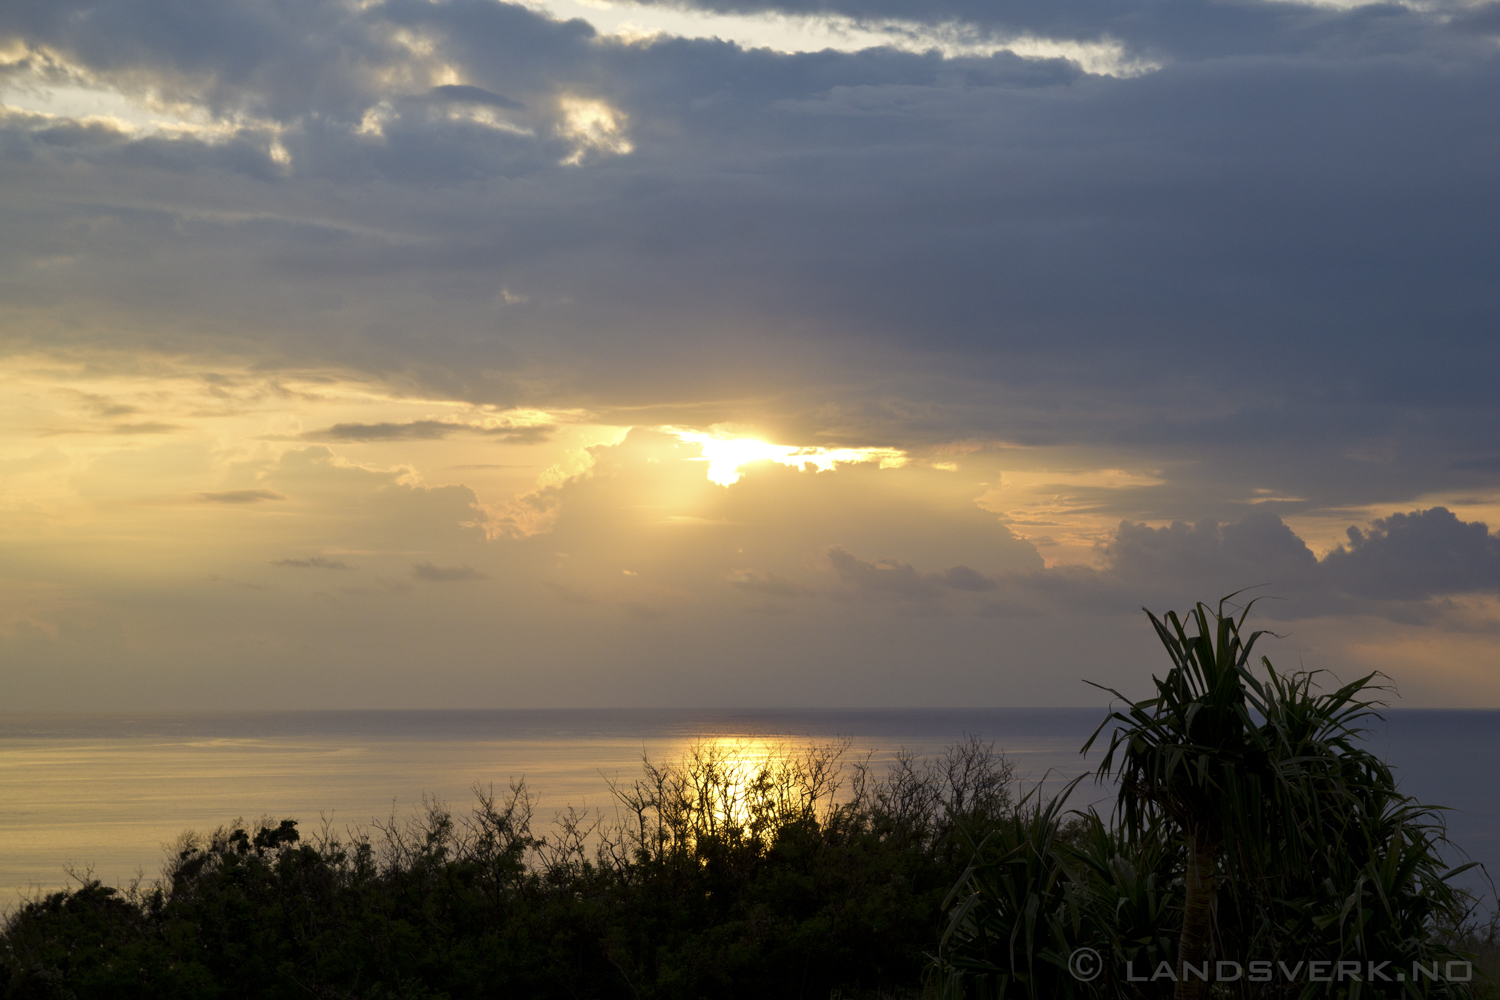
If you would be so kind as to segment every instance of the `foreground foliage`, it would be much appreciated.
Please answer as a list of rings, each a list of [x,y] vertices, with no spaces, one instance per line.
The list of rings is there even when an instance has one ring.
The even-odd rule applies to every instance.
[[[520,785],[499,800],[485,791],[468,817],[431,805],[420,819],[341,838],[328,829],[308,839],[290,819],[185,838],[158,886],[116,891],[94,881],[29,902],[11,915],[0,940],[0,994],[8,998],[415,998],[517,997],[536,998],[861,997],[915,995],[940,925],[942,900],[970,859],[961,827],[986,828],[1011,811],[1009,764],[990,746],[971,739],[926,765],[907,754],[879,773],[838,746],[753,757],[734,747],[700,745],[679,765],[645,764],[642,778],[616,791],[624,810],[614,824],[568,812],[545,837],[532,832],[532,796]]]
[[[1376,717],[1372,675],[1322,694],[1311,673],[1281,674],[1263,657],[1261,677],[1249,670],[1251,650],[1261,633],[1240,634],[1248,608],[1238,618],[1199,604],[1185,622],[1175,614],[1149,617],[1172,662],[1152,698],[1126,703],[1094,735],[1115,724],[1098,775],[1117,780],[1116,826],[1090,813],[1069,826],[1062,822],[1060,801],[1027,804],[976,842],[975,861],[955,888],[939,960],[945,998],[1056,997],[1469,997],[1473,991],[1462,943],[1473,900],[1450,881],[1470,865],[1451,869],[1443,862],[1444,831],[1439,812],[1398,793],[1392,771],[1361,742],[1365,721]],[[1078,967],[1080,948],[1095,956]]]

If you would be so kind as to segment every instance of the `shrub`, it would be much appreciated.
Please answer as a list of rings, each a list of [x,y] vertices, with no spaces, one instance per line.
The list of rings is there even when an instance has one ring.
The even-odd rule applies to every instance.
[[[941,902],[969,859],[962,824],[990,824],[1011,810],[1011,765],[990,745],[971,738],[927,763],[903,752],[887,770],[848,756],[848,743],[759,753],[751,747],[704,743],[673,764],[644,761],[640,779],[615,789],[622,810],[615,820],[568,811],[544,835],[533,829],[533,796],[519,783],[500,796],[481,788],[467,816],[430,801],[418,816],[341,836],[327,827],[309,837],[291,820],[238,825],[181,840],[156,889],[122,894],[93,882],[29,902],[10,916],[0,937],[0,976],[6,997],[359,997],[694,998],[915,996],[941,921]]]
[[[1264,656],[1261,677],[1249,671],[1251,650],[1260,634],[1240,635],[1246,614],[1230,616],[1197,604],[1192,635],[1177,614],[1148,615],[1172,662],[1151,699],[1129,702],[1103,723],[1085,750],[1111,721],[1117,724],[1097,775],[1119,782],[1113,827],[1088,814],[1078,837],[1060,836],[1062,798],[1023,810],[975,845],[975,860],[953,894],[937,966],[944,997],[1205,996],[1471,996],[1470,985],[1416,977],[1413,967],[1464,959],[1448,929],[1465,925],[1473,900],[1450,883],[1469,864],[1450,870],[1441,858],[1444,830],[1439,812],[1399,793],[1390,769],[1362,745],[1363,721],[1377,715],[1372,675],[1321,694],[1311,673],[1279,674]],[[1361,972],[1319,985],[1300,972],[1257,983],[1245,972],[1251,960],[1303,969],[1310,963],[1357,963]],[[1068,961],[1082,947],[1101,956],[1098,978],[1072,976]],[[1382,962],[1405,980],[1370,978],[1370,965]]]

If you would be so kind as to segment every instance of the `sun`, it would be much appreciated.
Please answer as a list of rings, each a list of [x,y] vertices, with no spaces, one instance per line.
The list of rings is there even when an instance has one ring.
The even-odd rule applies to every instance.
[[[879,462],[880,468],[898,468],[907,463],[906,453],[896,448],[844,448],[832,449],[774,444],[753,438],[732,436],[714,431],[704,432],[675,428],[664,428],[684,442],[698,445],[708,466],[707,476],[710,481],[726,487],[738,482],[745,467],[755,462],[769,461],[795,468],[804,468],[810,464],[816,471],[828,471],[842,463]]]

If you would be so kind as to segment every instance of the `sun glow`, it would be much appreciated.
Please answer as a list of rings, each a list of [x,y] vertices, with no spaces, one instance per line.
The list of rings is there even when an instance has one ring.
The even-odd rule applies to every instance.
[[[833,449],[777,445],[751,438],[740,438],[675,428],[665,428],[681,440],[701,447],[704,461],[708,462],[708,477],[711,482],[727,487],[739,481],[743,469],[754,462],[769,461],[799,469],[811,466],[819,472],[832,470],[837,464],[879,462],[880,468],[898,468],[906,464],[907,456],[902,450],[891,448],[843,448]]]
[[[634,785],[635,801],[661,818],[663,832],[682,846],[707,837],[772,836],[781,825],[811,818],[823,818],[839,797],[840,760],[849,748],[847,739],[824,744],[802,739],[715,736],[695,739],[682,748],[677,760],[658,765],[647,762],[648,781]]]
[[[559,132],[574,143],[574,152],[560,163],[565,165],[580,165],[588,153],[627,155],[635,149],[624,131],[628,117],[603,101],[565,95],[560,101],[563,119]]]

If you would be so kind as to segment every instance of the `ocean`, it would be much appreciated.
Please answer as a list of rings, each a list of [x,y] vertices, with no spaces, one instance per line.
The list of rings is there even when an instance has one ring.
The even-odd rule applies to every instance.
[[[326,821],[341,830],[413,813],[427,797],[466,811],[476,785],[502,788],[521,778],[537,797],[537,825],[543,829],[564,808],[613,810],[612,780],[627,784],[638,775],[643,753],[655,761],[674,761],[696,742],[720,741],[753,749],[787,740],[800,745],[850,740],[849,757],[872,754],[877,767],[900,748],[927,757],[972,734],[995,744],[1013,761],[1022,782],[1049,790],[1098,765],[1099,749],[1082,758],[1078,749],[1104,717],[1104,709],[824,710],[520,710],[0,714],[0,909],[10,909],[23,897],[91,875],[110,885],[157,875],[167,849],[184,830],[208,831],[236,820],[296,818],[306,830]],[[1396,769],[1404,790],[1431,804],[1448,806],[1449,837],[1473,859],[1500,869],[1500,710],[1392,710],[1370,742]],[[1112,791],[1086,780],[1077,787],[1070,804],[1107,806]],[[1463,882],[1488,895],[1489,889],[1475,872]]]

